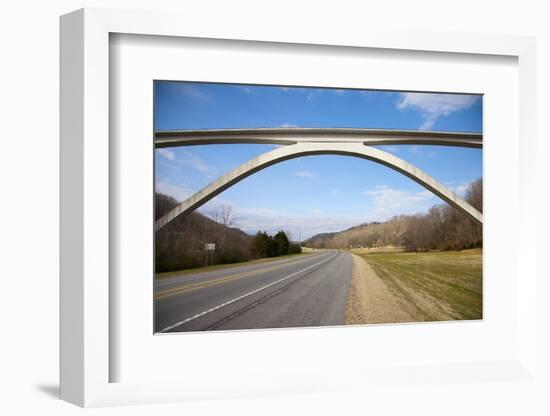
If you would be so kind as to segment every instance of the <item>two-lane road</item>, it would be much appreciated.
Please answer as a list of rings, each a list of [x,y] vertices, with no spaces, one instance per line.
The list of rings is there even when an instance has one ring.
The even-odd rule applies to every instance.
[[[350,254],[332,250],[328,250],[306,256],[259,263],[161,280],[155,282],[155,332],[175,332],[188,331],[295,327],[344,324],[346,304],[351,281],[352,260]]]

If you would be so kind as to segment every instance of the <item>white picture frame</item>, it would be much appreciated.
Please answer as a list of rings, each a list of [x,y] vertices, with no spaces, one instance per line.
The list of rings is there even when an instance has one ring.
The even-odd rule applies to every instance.
[[[113,381],[111,366],[120,358],[112,347],[111,313],[114,309],[112,292],[116,291],[109,279],[116,259],[110,258],[110,228],[113,224],[110,202],[110,173],[114,168],[109,146],[110,128],[110,34],[213,39],[258,42],[275,42],[282,44],[331,45],[335,47],[371,48],[387,50],[424,51],[444,54],[493,55],[513,57],[518,59],[519,104],[518,109],[520,150],[517,201],[519,213],[517,267],[523,271],[517,294],[518,346],[508,359],[457,364],[445,361],[438,366],[419,364],[414,376],[421,380],[458,380],[477,383],[484,379],[471,376],[478,371],[518,382],[536,377],[536,286],[535,251],[526,249],[528,242],[535,241],[536,219],[531,213],[537,211],[534,187],[535,155],[533,144],[535,140],[535,43],[533,38],[516,36],[458,33],[436,33],[377,28],[328,34],[321,29],[304,32],[268,24],[245,31],[237,31],[229,22],[208,26],[201,20],[175,14],[94,9],[83,9],[61,17],[61,380],[61,398],[81,406],[95,406],[182,401],[200,398],[237,397],[272,394],[333,391],[348,388],[352,382],[341,383],[342,378],[364,385],[407,381],[409,371],[386,367],[374,369],[319,368],[317,373],[305,373],[286,368],[265,378],[228,384],[224,376],[217,380],[194,373],[180,380],[165,379],[143,382]],[[319,377],[324,372],[332,376]]]

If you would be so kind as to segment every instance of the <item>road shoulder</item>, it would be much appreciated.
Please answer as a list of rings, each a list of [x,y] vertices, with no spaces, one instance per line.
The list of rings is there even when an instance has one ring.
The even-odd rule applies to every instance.
[[[368,264],[366,260],[355,254],[351,254],[353,259],[352,278],[351,286],[348,298],[345,323],[350,325],[357,324],[391,323],[406,322],[413,322],[414,318],[407,313],[403,308],[398,298],[391,292],[380,278],[376,274],[372,267]]]

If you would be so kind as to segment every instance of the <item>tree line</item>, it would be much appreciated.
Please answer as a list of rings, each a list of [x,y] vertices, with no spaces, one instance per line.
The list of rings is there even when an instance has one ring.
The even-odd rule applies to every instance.
[[[281,231],[271,237],[264,231],[252,236],[233,226],[235,221],[231,207],[225,204],[210,212],[208,216],[194,212],[185,217],[178,217],[169,223],[155,234],[155,269],[157,273],[173,271],[200,267],[204,266],[206,257],[205,244],[214,243],[216,248],[213,254],[213,264],[225,264],[246,261],[251,259],[276,256],[301,252],[300,245],[290,241],[287,233]],[[167,195],[155,193],[155,219],[158,219],[179,204],[175,199]]]
[[[450,205],[445,204],[432,207],[426,214],[411,216],[406,220],[406,229],[401,238],[401,243],[408,251],[442,250],[458,250],[477,247],[481,247],[483,239],[482,232],[482,225],[477,223]],[[480,178],[471,184],[465,193],[465,200],[482,213],[482,182]]]
[[[290,254],[296,254],[301,252],[300,244],[290,242],[287,234],[283,231],[279,231],[274,236],[268,235],[267,231],[259,231],[252,240],[250,248],[251,248],[251,254],[253,258],[260,258],[273,257]]]
[[[433,206],[426,214],[406,215],[396,216],[385,222],[373,222],[354,227],[339,233],[327,235],[326,238],[315,236],[305,242],[304,245],[315,248],[353,248],[364,247],[368,248],[393,246],[403,248],[408,251],[447,250],[458,250],[482,246],[482,226],[476,223],[458,210],[447,204]],[[478,179],[469,185],[465,193],[464,199],[479,211],[483,212],[482,201],[482,179]]]
[[[206,257],[205,244],[212,243],[216,244],[216,249],[213,256],[214,264],[234,263],[250,259],[250,244],[253,237],[233,226],[233,215],[229,206],[221,206],[207,216],[198,212],[194,212],[185,217],[178,217],[169,223],[155,234],[155,269],[157,273],[200,267],[204,266]],[[157,192],[155,198],[155,219],[159,218],[179,204],[174,198]]]

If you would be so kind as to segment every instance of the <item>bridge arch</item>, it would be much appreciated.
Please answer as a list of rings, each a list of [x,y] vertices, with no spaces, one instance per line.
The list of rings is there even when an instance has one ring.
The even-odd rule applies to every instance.
[[[387,152],[358,143],[323,143],[302,142],[284,146],[265,153],[235,168],[197,192],[188,198],[155,222],[155,231],[159,230],[180,215],[186,216],[225,190],[249,176],[268,167],[284,161],[310,155],[320,155],[327,154],[357,157],[375,162],[388,167],[410,178],[468,216],[479,224],[483,224],[483,216],[478,210],[446,187],[421,170],[401,159]]]

